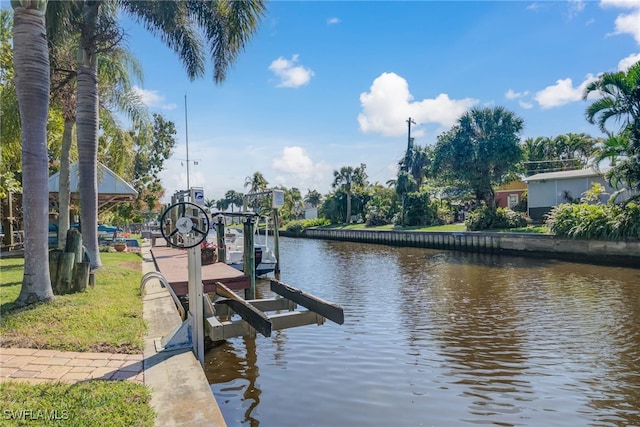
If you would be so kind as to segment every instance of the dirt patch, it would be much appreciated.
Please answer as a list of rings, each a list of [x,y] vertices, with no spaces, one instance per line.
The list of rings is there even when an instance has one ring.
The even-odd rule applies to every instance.
[[[84,351],[72,348],[64,348],[54,347],[42,342],[39,342],[28,337],[23,337],[12,333],[8,333],[0,337],[0,348],[28,348],[67,351]],[[124,354],[142,354],[142,348],[132,344],[112,345],[104,343],[100,343],[93,345],[86,351],[95,352],[115,353]]]
[[[116,346],[102,343],[104,344],[97,344],[91,347],[90,351],[95,352],[117,353],[122,354],[142,354],[142,349],[137,346],[129,344],[125,344]]]
[[[0,337],[0,348],[30,348],[41,349],[45,348],[42,343],[39,343],[31,338],[18,335],[18,334],[7,332]]]
[[[142,269],[141,263],[138,261],[128,261],[124,262],[119,262],[118,265],[124,268],[125,268],[136,271],[141,271]]]

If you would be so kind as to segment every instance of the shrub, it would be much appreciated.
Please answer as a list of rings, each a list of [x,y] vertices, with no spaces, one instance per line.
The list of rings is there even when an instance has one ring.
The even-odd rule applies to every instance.
[[[424,191],[408,193],[405,197],[405,216],[403,225],[410,226],[422,226],[441,225],[445,222],[439,218],[437,214],[437,204],[431,203],[428,193]]]
[[[634,203],[629,203],[623,207],[609,204],[592,204],[582,203],[580,204],[562,204],[555,207],[548,214],[545,223],[554,234],[561,237],[586,239],[617,240],[632,238],[640,238],[640,206]]]
[[[474,211],[469,214],[465,222],[467,229],[472,231],[476,231],[494,229],[505,229],[525,227],[527,226],[527,221],[522,215],[507,208],[500,208],[493,210],[485,206]]]
[[[298,221],[292,221],[288,223],[285,227],[286,231],[299,235],[304,231],[304,228],[302,224],[302,221],[296,220]]]
[[[512,208],[513,211],[522,213],[526,213],[528,209],[528,195],[526,190],[522,195],[522,196],[519,202],[514,206]]]
[[[325,218],[314,218],[316,219],[311,219],[291,221],[286,225],[285,230],[289,232],[293,233],[297,235],[301,235],[306,228],[317,227],[331,224],[329,220]]]
[[[387,213],[385,213],[382,209],[372,208],[366,215],[366,227],[372,227],[386,225],[390,223],[390,221],[387,217]]]
[[[616,218],[614,225],[614,233],[617,238],[633,238],[640,239],[640,205],[633,202],[628,202]]]

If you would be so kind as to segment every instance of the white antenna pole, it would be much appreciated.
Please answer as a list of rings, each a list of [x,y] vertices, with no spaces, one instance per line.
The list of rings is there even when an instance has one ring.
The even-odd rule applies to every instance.
[[[186,154],[187,176],[187,190],[190,190],[189,169],[189,159],[188,138],[188,133],[187,112],[187,96],[185,93],[185,132],[186,150]]]

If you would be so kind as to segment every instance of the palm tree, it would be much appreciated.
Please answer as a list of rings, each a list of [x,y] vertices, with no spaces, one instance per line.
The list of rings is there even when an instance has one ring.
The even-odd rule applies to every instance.
[[[439,136],[435,148],[434,169],[453,180],[462,181],[472,189],[478,202],[484,201],[490,209],[495,209],[495,196],[493,187],[502,184],[509,173],[515,169],[522,158],[522,149],[519,144],[519,136],[524,124],[523,120],[501,106],[491,108],[474,108],[464,114],[458,119],[458,123],[449,131]]]
[[[208,210],[208,212],[210,212],[212,208],[216,207],[216,200],[214,199],[205,199],[204,201],[204,205]]]
[[[304,198],[304,202],[308,203],[310,205],[314,208],[318,207],[322,201],[322,195],[316,190],[312,190],[308,189],[308,193],[306,194]]]
[[[419,191],[425,178],[427,175],[428,168],[431,163],[431,154],[428,147],[422,147],[417,144],[411,153],[411,158],[408,170],[411,174],[415,183],[414,191]]]
[[[266,191],[267,189],[268,183],[261,172],[257,171],[252,175],[245,178],[244,188],[249,187],[249,191],[247,196],[251,196],[253,194]],[[259,207],[261,202],[257,196],[253,196],[249,202],[249,206],[253,207],[255,210]]]
[[[233,214],[234,210],[234,206],[238,207],[239,208],[242,206],[244,198],[244,194],[237,192],[234,190],[228,190],[225,194],[225,198],[228,202],[228,206],[227,207],[231,206],[231,211]]]
[[[122,0],[111,2],[102,0],[90,1],[82,1],[80,49],[77,83],[78,87],[77,135],[78,139],[81,209],[83,238],[91,258],[92,268],[101,267],[97,238],[97,176],[98,118],[97,57],[103,47],[110,44],[114,34],[111,20],[115,20],[117,5],[124,12],[132,16],[150,31],[161,38],[168,46],[176,52],[185,66],[188,76],[192,79],[203,76],[205,60],[200,35],[204,37],[209,49],[213,66],[213,79],[217,83],[224,81],[229,66],[242,50],[257,26],[258,20],[264,13],[263,0],[233,1],[200,1],[196,0],[152,1]],[[100,14],[100,8],[109,8],[112,13]]]
[[[45,19],[46,1],[35,2],[18,0],[11,3],[14,10],[14,20],[13,35],[15,82],[21,121],[30,125],[22,127],[23,210],[25,239],[24,245],[25,257],[23,283],[15,305],[21,306],[54,299],[49,273],[48,250],[48,193],[47,140],[46,129],[49,104],[49,58],[46,37]]]
[[[132,89],[132,76],[142,81],[142,69],[136,58],[120,45],[114,45],[98,60],[100,105],[102,135],[99,141],[98,156],[100,161],[122,177],[126,169],[129,175],[133,175],[133,165],[130,160],[134,155],[133,149],[135,140],[131,131],[123,129],[111,110],[117,110],[124,113],[140,131],[139,136],[150,135],[150,122],[148,110],[139,97]],[[60,160],[60,184],[58,194],[58,245],[63,248],[70,223],[69,218],[70,196],[70,183],[69,170],[73,128],[76,122],[76,63],[77,37],[70,36],[51,44],[50,51],[52,74],[52,101],[61,107],[64,119],[64,129]]]
[[[398,174],[397,179],[395,182],[395,188],[396,194],[400,197],[401,201],[401,223],[405,225],[406,207],[406,199],[408,194],[414,189],[416,185],[412,175],[402,169]]]
[[[61,250],[65,246],[67,232],[70,226],[70,174],[71,152],[73,141],[73,132],[75,125],[76,97],[74,61],[75,42],[74,38],[68,38],[64,43],[50,43],[51,74],[52,78],[51,87],[51,101],[61,107],[64,123],[64,130],[61,145],[58,197],[58,246]]]
[[[356,185],[365,185],[366,178],[365,167],[366,169],[366,164],[362,164],[358,167],[344,166],[337,171],[334,170],[334,180],[332,186],[334,188],[340,188],[346,193],[346,223],[350,225],[351,219],[351,201],[353,186]]]
[[[606,124],[612,120],[620,124],[619,132],[631,126],[635,133],[636,138],[640,136],[640,61],[630,67],[626,72],[606,73],[602,74],[599,79],[590,83],[583,92],[583,99],[587,100],[590,95],[595,94],[601,96],[587,108],[585,115],[588,122],[592,124],[597,124],[602,133],[607,133]]]
[[[268,183],[261,172],[257,171],[252,175],[246,177],[244,185],[245,188],[249,187],[249,193],[255,193],[265,191],[268,185]]]
[[[300,214],[302,210],[301,207],[302,197],[299,189],[294,187],[290,189],[285,189],[284,198],[284,202],[283,211],[288,212],[288,216],[289,220],[296,219]]]
[[[224,198],[214,201],[214,205],[209,207],[209,209],[215,207],[218,211],[222,212],[229,208],[230,204],[229,200],[225,198]]]
[[[597,80],[587,86],[583,94],[585,100],[592,94],[597,94],[601,96],[586,109],[586,117],[589,123],[597,124],[600,130],[608,135],[608,139],[600,149],[595,162],[608,158],[612,159],[613,168],[607,176],[617,189],[624,184],[630,189],[640,190],[640,61],[633,65],[625,72],[605,73]],[[613,121],[620,124],[617,132],[607,131],[607,124]]]
[[[597,165],[607,158],[613,168],[607,172],[606,177],[613,187],[617,190],[612,196],[614,200],[619,194],[628,189],[638,188],[640,181],[640,156],[631,136],[631,131],[628,129],[617,135],[609,133],[607,139],[597,148],[594,163]],[[640,198],[640,192],[626,199],[625,203],[636,200]]]

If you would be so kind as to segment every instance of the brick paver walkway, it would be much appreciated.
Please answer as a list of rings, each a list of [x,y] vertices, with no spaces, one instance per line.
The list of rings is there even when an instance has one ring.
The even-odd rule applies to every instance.
[[[80,352],[69,352],[20,348],[0,348],[0,381],[23,381],[35,384],[50,381],[57,381],[72,383],[93,379],[110,380],[126,380],[144,383],[143,360],[143,355],[135,355],[104,353]]]

